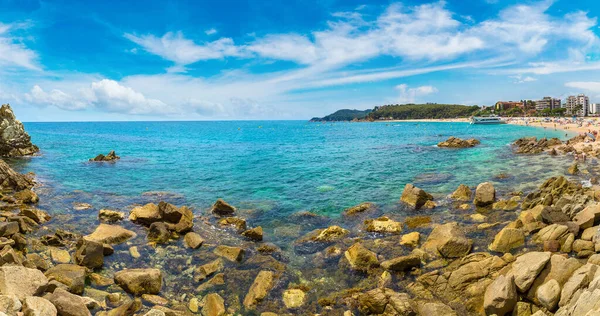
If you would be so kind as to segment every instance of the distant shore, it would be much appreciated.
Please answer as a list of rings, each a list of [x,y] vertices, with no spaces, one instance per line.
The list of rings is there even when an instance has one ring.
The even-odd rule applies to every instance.
[[[546,118],[540,117],[529,117],[527,118],[508,118],[507,121],[508,124],[525,126],[540,127],[547,129],[562,130],[574,133],[586,133],[596,131],[600,132],[600,118],[585,118],[580,122],[575,122],[571,119],[565,118],[552,118],[549,122],[545,121]]]

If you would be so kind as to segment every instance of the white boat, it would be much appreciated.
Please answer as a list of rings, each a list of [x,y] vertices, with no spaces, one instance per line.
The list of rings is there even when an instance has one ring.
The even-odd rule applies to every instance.
[[[473,124],[490,124],[488,125],[495,124],[506,124],[506,121],[502,120],[501,117],[497,116],[491,116],[481,117],[473,116],[475,117],[471,117],[470,123]]]

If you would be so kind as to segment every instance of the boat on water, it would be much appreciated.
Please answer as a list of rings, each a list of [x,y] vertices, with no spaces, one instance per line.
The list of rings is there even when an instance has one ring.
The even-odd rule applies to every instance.
[[[472,124],[484,124],[488,125],[495,124],[504,124],[508,123],[500,118],[502,117],[496,116],[472,116],[470,122]]]

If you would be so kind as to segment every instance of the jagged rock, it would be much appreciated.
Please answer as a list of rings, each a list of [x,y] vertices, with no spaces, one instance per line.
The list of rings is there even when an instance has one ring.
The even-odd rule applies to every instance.
[[[151,294],[158,294],[162,287],[162,272],[158,269],[126,269],[115,273],[114,278],[116,284],[117,284],[127,292],[134,295]]]
[[[124,219],[125,217],[125,213],[117,211],[105,209],[101,209],[99,212],[98,216],[100,220],[111,223],[119,221]]]
[[[420,239],[420,233],[418,232],[412,232],[401,236],[400,243],[402,245],[406,245],[412,247],[417,247]]]
[[[232,206],[223,200],[222,199],[218,199],[213,205],[211,209],[211,213],[221,217],[234,215],[233,214],[236,212],[236,208]]]
[[[161,221],[162,219],[161,213],[158,205],[151,203],[146,204],[146,205],[133,208],[130,213],[129,218],[131,221],[145,225],[151,225],[152,223]]]
[[[45,223],[51,219],[51,217],[45,212],[41,210],[37,209],[32,209],[28,208],[21,211],[20,214],[21,215],[29,218],[36,222],[37,224],[41,224]]]
[[[236,217],[227,217],[220,219],[218,222],[220,226],[232,226],[236,228],[238,232],[245,231],[247,227],[247,225],[245,219],[240,218]]]
[[[16,295],[0,295],[0,311],[1,313],[5,313],[9,315],[16,315],[17,313],[21,311],[22,305],[19,299]]]
[[[193,232],[188,232],[184,237],[184,242],[186,246],[190,248],[195,249],[199,248],[204,243],[204,239],[198,234]]]
[[[395,234],[399,234],[402,230],[402,223],[394,221],[387,217],[384,216],[377,219],[366,220],[364,224],[365,224],[365,229],[367,232],[386,233]]]
[[[551,257],[551,253],[547,252],[529,252],[518,257],[513,264],[511,272],[515,277],[515,284],[520,292],[527,292],[539,274],[544,268]]]
[[[9,104],[3,104],[0,108],[0,156],[5,157],[17,157],[35,155],[39,150],[39,148],[31,143],[30,137],[26,132],[22,123],[16,119],[14,113]]]
[[[500,231],[495,237],[493,242],[489,246],[490,251],[503,252],[509,252],[513,249],[523,246],[525,243],[525,236],[524,232],[520,229],[511,228],[507,226]]]
[[[0,236],[3,237],[9,237],[17,233],[19,233],[19,224],[16,222],[0,222]]]
[[[557,146],[562,145],[562,141],[556,138],[553,138],[549,140],[547,138],[543,138],[539,140],[535,137],[527,137],[516,140],[513,144],[516,147],[515,152],[519,154],[537,154],[542,152],[549,148]]]
[[[297,253],[304,254],[313,253],[324,249],[332,243],[340,240],[349,234],[349,231],[339,226],[331,226],[325,229],[318,229],[310,232],[298,240],[294,244],[294,249]]]
[[[69,292],[76,294],[82,294],[84,290],[86,274],[86,269],[80,266],[72,264],[59,264],[46,271],[45,275],[50,282],[54,280],[63,284],[67,286]]]
[[[347,216],[350,216],[360,214],[375,208],[374,204],[369,202],[365,202],[358,205],[349,208],[345,210],[344,210],[343,214]]]
[[[433,199],[432,195],[419,188],[418,188],[411,184],[406,184],[401,197],[401,201],[411,206],[416,209],[419,209],[425,205],[427,201],[432,201]]]
[[[32,269],[20,266],[3,265],[5,266],[0,267],[0,294],[5,295],[16,295],[21,300],[28,296],[31,296],[39,294],[44,290],[48,282],[48,280],[42,272],[36,269]]]
[[[150,225],[147,237],[148,241],[154,242],[159,244],[163,244],[168,242],[169,241],[171,237],[171,233],[170,233],[166,223],[162,222],[155,222]]]
[[[102,267],[104,263],[104,248],[102,243],[92,240],[83,238],[78,241],[76,248],[76,252],[74,258],[76,264],[87,267],[91,269],[98,268]]]
[[[537,233],[533,236],[532,240],[533,242],[542,244],[546,241],[553,240],[559,241],[561,245],[566,241],[569,234],[569,230],[568,226],[564,225],[557,224],[553,224],[543,228]]]
[[[358,297],[359,308],[361,314],[370,315],[416,315],[415,303],[411,300],[407,294],[403,293],[398,293],[388,288],[377,288],[361,294]]]
[[[470,252],[472,244],[472,241],[466,237],[464,233],[456,222],[453,222],[442,225],[436,225],[423,245],[422,248],[429,253],[435,255],[440,255],[446,258],[456,258],[464,256]]]
[[[57,310],[59,315],[72,316],[91,316],[91,314],[87,307],[83,298],[79,296],[69,293],[69,292],[59,288],[56,288],[54,292],[45,296],[44,298],[51,302],[55,306]]]
[[[100,154],[98,155],[94,158],[89,159],[89,161],[96,162],[114,162],[120,159],[120,157],[116,155],[115,150],[111,151],[106,155]]]
[[[536,296],[537,289],[542,285],[551,279],[555,279],[562,287],[576,270],[583,265],[575,258],[568,258],[558,255],[552,255],[549,261],[534,281],[527,293],[527,298],[535,303],[539,303]]]
[[[578,163],[574,163],[567,169],[567,173],[573,175],[575,175],[579,173]]]
[[[216,247],[213,251],[215,254],[228,260],[232,262],[238,262],[242,261],[245,253],[244,249],[243,249],[239,247],[232,247],[223,245],[219,245],[221,246]]]
[[[445,304],[440,302],[430,302],[418,305],[418,309],[419,315],[434,315],[455,316],[459,316],[452,308]]]
[[[564,285],[560,293],[560,301],[556,303],[561,307],[567,305],[575,297],[592,281],[598,270],[598,265],[588,263],[576,270]],[[550,310],[554,309],[548,308]]]
[[[483,207],[492,204],[495,200],[495,188],[490,182],[485,182],[478,185],[476,189],[475,194],[474,204],[479,207]]]
[[[128,240],[137,236],[137,234],[120,226],[104,224],[100,224],[95,230],[92,234],[85,236],[87,239],[99,242],[105,244],[109,244],[113,245],[120,244]]]
[[[11,168],[7,163],[0,159],[0,188],[8,190],[16,191],[20,191],[34,187],[34,180],[29,176],[18,173]]]
[[[221,271],[223,268],[223,263],[222,259],[219,258],[210,262],[199,267],[194,270],[194,280],[199,282],[204,280],[217,272]]]
[[[402,256],[392,259],[381,262],[381,267],[387,270],[398,271],[403,271],[408,270],[421,265],[421,260],[420,256],[416,255],[409,255],[407,256]]]
[[[243,301],[244,306],[248,309],[252,309],[260,302],[265,298],[274,285],[274,276],[273,272],[264,270],[259,272]]]
[[[354,243],[345,253],[345,257],[348,261],[351,267],[356,270],[363,271],[367,271],[372,268],[379,266],[379,262],[375,253],[367,249],[359,243]]]
[[[470,189],[467,185],[462,184],[452,193],[451,198],[458,201],[463,201],[467,202],[471,200],[472,195],[472,191]]]
[[[57,316],[57,310],[55,306],[51,302],[44,298],[32,296],[27,296],[23,301],[22,305],[22,309],[24,316]]]
[[[35,192],[30,189],[25,189],[15,193],[13,197],[22,203],[27,204],[35,204],[39,202],[39,198]]]
[[[539,287],[536,292],[536,297],[539,303],[544,307],[550,311],[553,311],[556,307],[558,303],[561,292],[560,284],[556,280],[552,279]]]
[[[215,293],[212,293],[205,296],[204,300],[204,304],[202,310],[202,316],[222,316],[226,314],[225,306],[224,303],[224,299],[220,295]]]
[[[578,225],[581,229],[585,229],[591,227],[597,223],[600,218],[600,205],[592,205],[588,206],[578,213],[573,217],[573,222]]]
[[[515,284],[514,283],[514,275],[507,276],[499,275],[487,288],[484,295],[484,309],[487,315],[505,315],[512,312],[518,300],[518,296]]]
[[[479,140],[473,138],[464,140],[459,138],[453,137],[449,137],[447,140],[442,142],[438,143],[437,147],[454,148],[466,148],[475,147],[475,146],[480,144]]]
[[[249,239],[253,241],[262,241],[263,239],[263,230],[261,226],[259,226],[254,228],[243,232],[242,235]]]

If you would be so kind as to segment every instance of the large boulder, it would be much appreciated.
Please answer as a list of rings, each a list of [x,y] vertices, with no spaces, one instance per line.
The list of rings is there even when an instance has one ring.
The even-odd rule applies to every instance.
[[[15,295],[21,300],[28,296],[40,294],[44,291],[47,284],[48,284],[48,280],[41,271],[20,266],[5,265],[0,268],[0,294],[5,295]]]
[[[367,271],[374,267],[379,266],[379,262],[375,253],[369,250],[359,243],[354,243],[345,253],[345,257],[349,263],[352,269],[362,271]]]
[[[487,288],[484,295],[484,308],[487,315],[505,315],[512,312],[518,300],[518,296],[513,275],[507,276],[499,275]]]
[[[133,208],[130,213],[129,218],[131,221],[145,225],[151,225],[152,223],[161,221],[162,219],[161,213],[158,205],[151,203],[146,204],[146,205]]]
[[[24,316],[57,316],[57,310],[55,306],[51,302],[46,299],[41,297],[29,296],[24,299],[22,305],[22,309]]]
[[[480,144],[479,140],[473,138],[464,140],[462,139],[451,136],[445,141],[438,143],[437,147],[454,148],[468,148],[473,147]]]
[[[522,229],[512,228],[508,226],[502,229],[495,237],[493,241],[489,246],[490,251],[503,252],[509,252],[513,249],[523,246],[525,242],[525,235]]]
[[[95,241],[102,243],[114,245],[116,244],[120,244],[138,235],[134,232],[126,229],[120,226],[105,224],[100,224],[95,230],[92,234],[86,236],[87,239]]]
[[[33,155],[39,151],[39,148],[31,143],[31,138],[26,132],[22,123],[16,119],[14,113],[9,104],[3,104],[0,108],[0,156],[5,157],[16,157]]]
[[[104,247],[102,243],[92,240],[84,238],[81,238],[78,242],[76,246],[76,252],[74,258],[76,264],[87,267],[93,269],[102,267],[104,260]]]
[[[252,309],[261,301],[268,295],[269,291],[273,288],[274,284],[274,273],[270,271],[260,271],[255,279],[243,301],[244,306],[248,309]]]
[[[0,188],[7,190],[20,191],[34,187],[34,181],[30,176],[21,174],[13,170],[7,163],[0,159]]]
[[[226,308],[225,310],[224,300],[218,293],[212,293],[205,296],[204,300],[204,304],[202,310],[202,316],[222,316],[226,314]]]
[[[89,161],[96,162],[114,162],[120,159],[121,158],[117,155],[116,154],[114,150],[111,150],[107,155],[101,154],[98,155],[94,158],[89,159]]]
[[[550,311],[554,311],[558,303],[560,296],[561,292],[561,288],[559,283],[555,279],[551,279],[539,287],[536,292],[536,298],[541,305]]]
[[[401,197],[401,201],[407,204],[416,209],[419,209],[425,205],[429,201],[433,201],[433,196],[430,194],[419,188],[418,188],[411,184],[406,184]]]
[[[361,314],[359,315],[416,315],[416,309],[415,304],[406,293],[398,293],[388,288],[377,288],[358,295],[358,307]],[[421,314],[424,315],[437,315],[431,313],[427,314]]]
[[[472,196],[472,192],[470,188],[466,185],[464,184],[460,184],[458,188],[452,193],[451,198],[458,201],[462,201],[466,202],[470,201]]]
[[[44,298],[51,302],[55,306],[57,310],[59,315],[70,316],[92,316],[86,305],[86,301],[81,297],[70,293],[60,288],[56,288],[54,292],[45,296]]]
[[[365,220],[365,229],[367,232],[386,233],[395,234],[399,234],[402,230],[402,223],[393,220],[385,216],[375,219]]]
[[[422,246],[425,251],[433,255],[440,255],[445,258],[456,258],[464,256],[470,252],[473,241],[467,238],[464,232],[456,222],[453,222],[441,225],[436,225],[428,237],[426,241]]]
[[[551,257],[551,252],[529,252],[518,257],[513,264],[511,272],[515,277],[515,284],[520,292],[527,292],[539,274],[544,268]]]
[[[232,206],[223,200],[222,199],[218,199],[214,204],[211,209],[211,213],[218,216],[231,216],[236,212],[236,208]]]
[[[127,292],[134,295],[151,294],[158,294],[162,287],[162,274],[160,270],[156,269],[126,269],[115,273],[114,278],[115,282]]]
[[[495,201],[495,190],[494,185],[488,182],[485,182],[478,185],[476,189],[475,194],[474,204],[477,206],[482,207],[490,205]]]
[[[80,266],[72,264],[59,264],[47,270],[45,274],[49,281],[57,281],[67,286],[69,292],[76,294],[82,294],[84,290],[85,285],[86,271],[85,267]]]

